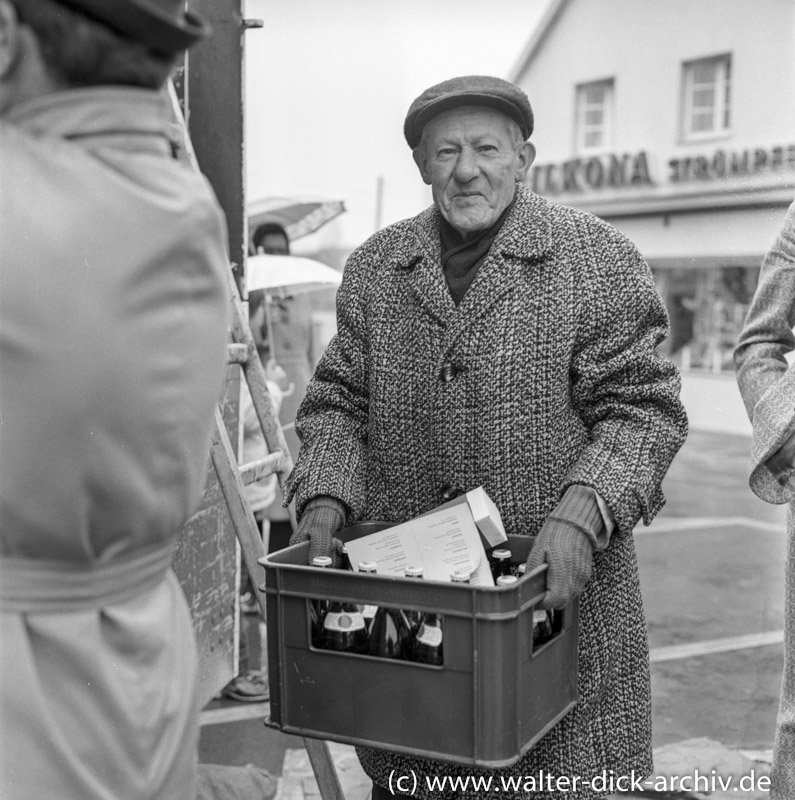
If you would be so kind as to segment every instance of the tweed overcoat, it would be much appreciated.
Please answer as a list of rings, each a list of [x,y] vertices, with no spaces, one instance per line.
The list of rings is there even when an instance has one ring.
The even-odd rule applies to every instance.
[[[783,228],[763,263],[757,289],[735,352],[735,364],[739,385],[753,428],[750,487],[761,499],[774,504],[788,503],[788,543],[786,575],[784,673],[779,706],[771,776],[771,800],[788,800],[795,796],[795,501],[792,492],[779,484],[764,464],[795,432],[795,370],[788,365],[785,355],[795,349],[795,207],[794,202],[790,207]]]
[[[404,521],[439,504],[448,486],[468,490],[481,484],[498,506],[509,535],[536,534],[569,484],[591,485],[607,503],[618,525],[607,549],[595,556],[592,579],[580,598],[579,706],[507,773],[518,775],[544,769],[563,776],[589,776],[610,768],[621,774],[651,769],[648,651],[632,530],[641,517],[648,524],[664,502],[659,483],[686,434],[686,419],[678,397],[680,382],[674,366],[654,350],[667,333],[667,317],[648,268],[628,239],[594,216],[550,203],[519,185],[516,202],[460,305],[454,306],[440,267],[439,216],[435,207],[375,234],[349,257],[337,300],[338,332],[320,361],[297,419],[303,447],[288,486],[288,497],[295,495],[299,514],[313,495],[333,495],[349,506],[352,520]],[[374,781],[386,787],[390,769],[411,767],[421,775],[466,774],[468,770],[361,748],[360,761]],[[587,789],[571,797],[588,798],[600,796]]]

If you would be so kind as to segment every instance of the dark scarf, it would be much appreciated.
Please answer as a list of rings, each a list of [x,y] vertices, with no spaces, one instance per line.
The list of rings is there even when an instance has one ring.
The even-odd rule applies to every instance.
[[[475,277],[480,266],[485,259],[493,242],[516,201],[516,196],[493,225],[482,231],[478,231],[470,238],[464,239],[441,214],[440,217],[441,263],[447,285],[455,304],[459,305]]]

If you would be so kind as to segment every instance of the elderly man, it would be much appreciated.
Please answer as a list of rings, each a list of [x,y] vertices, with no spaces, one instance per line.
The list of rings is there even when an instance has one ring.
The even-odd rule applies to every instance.
[[[226,227],[219,205],[203,176],[174,156],[171,104],[161,88],[181,51],[208,32],[202,21],[186,13],[181,0],[0,0],[0,626],[0,794],[7,799],[98,800],[144,798],[195,800],[197,767],[196,651],[187,605],[170,565],[175,536],[196,503],[204,481],[214,407],[224,376],[227,332]]]
[[[410,107],[403,130],[424,182],[432,187],[434,206],[373,236],[350,257],[338,297],[338,333],[319,364],[297,421],[303,447],[288,487],[301,518],[294,540],[311,540],[310,555],[332,551],[334,530],[347,522],[370,519],[400,522],[431,509],[456,493],[482,485],[497,504],[509,535],[538,534],[528,567],[548,562],[546,607],[560,607],[580,594],[578,706],[507,772],[581,777],[575,798],[599,797],[585,782],[606,770],[639,775],[651,771],[648,651],[632,530],[641,517],[648,524],[663,503],[660,482],[687,432],[676,369],[654,350],[667,333],[667,318],[647,266],[627,238],[593,216],[543,201],[523,184],[533,158],[533,115],[526,95],[514,85],[491,77],[471,76],[452,79],[426,90]],[[362,748],[358,756],[374,783],[374,798],[384,797],[391,769],[419,776],[418,796],[430,798],[421,776],[456,774],[453,767]]]

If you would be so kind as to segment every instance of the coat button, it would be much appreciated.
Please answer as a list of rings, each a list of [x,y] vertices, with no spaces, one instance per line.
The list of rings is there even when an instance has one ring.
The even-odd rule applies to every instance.
[[[440,371],[440,380],[445,383],[450,383],[455,378],[459,371],[457,367],[452,362],[444,362]]]
[[[439,491],[441,500],[444,503],[454,499],[464,493],[458,486],[449,483],[442,486]]]

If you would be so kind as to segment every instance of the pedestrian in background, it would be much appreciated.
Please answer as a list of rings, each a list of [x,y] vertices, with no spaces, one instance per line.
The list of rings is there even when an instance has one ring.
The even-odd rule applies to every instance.
[[[178,0],[0,0],[0,527],[0,793],[6,800],[95,800],[145,798],[195,800],[197,789],[197,654],[188,606],[170,565],[177,532],[194,509],[204,483],[216,402],[225,377],[228,311],[226,225],[208,181],[178,157],[171,137],[173,109],[163,86],[182,51],[207,33],[207,27]]]
[[[273,342],[268,342],[271,355],[286,374],[287,391],[284,391],[280,413],[286,444],[293,460],[297,459],[300,443],[294,427],[297,410],[304,397],[315,366],[313,356],[313,325],[311,300],[307,293],[292,296],[267,298]],[[289,240],[283,227],[276,223],[264,223],[257,228],[251,238],[256,253],[290,256]],[[279,496],[266,513],[271,522],[272,551],[286,547],[293,532],[288,513]]]
[[[310,540],[309,556],[334,555],[333,533],[346,523],[375,519],[398,523],[419,515],[462,492],[482,485],[496,503],[509,535],[538,534],[527,568],[548,563],[545,608],[561,608],[579,594],[578,705],[508,772],[589,778],[604,773],[647,775],[651,772],[651,714],[648,648],[632,529],[642,518],[647,525],[664,503],[660,482],[687,432],[677,369],[655,349],[668,333],[668,319],[647,265],[626,237],[592,215],[545,201],[523,183],[534,157],[532,108],[520,88],[497,78],[468,75],[429,88],[411,104],[403,130],[424,182],[431,186],[434,204],[416,217],[382,229],[351,254],[337,298],[337,333],[319,363],[296,421],[303,446],[287,487],[300,519],[294,542]],[[359,759],[374,783],[373,800],[389,797],[390,773],[415,774],[420,798],[431,800],[422,776],[466,774],[464,768],[359,747]],[[583,783],[570,796],[581,800],[600,796]]]
[[[764,501],[775,504],[788,503],[788,541],[785,571],[785,619],[784,672],[774,744],[770,796],[772,800],[791,800],[795,795],[795,416],[795,369],[789,366],[786,355],[795,349],[795,202],[790,207],[780,234],[763,261],[758,285],[734,354],[738,384],[753,427],[751,489]]]

